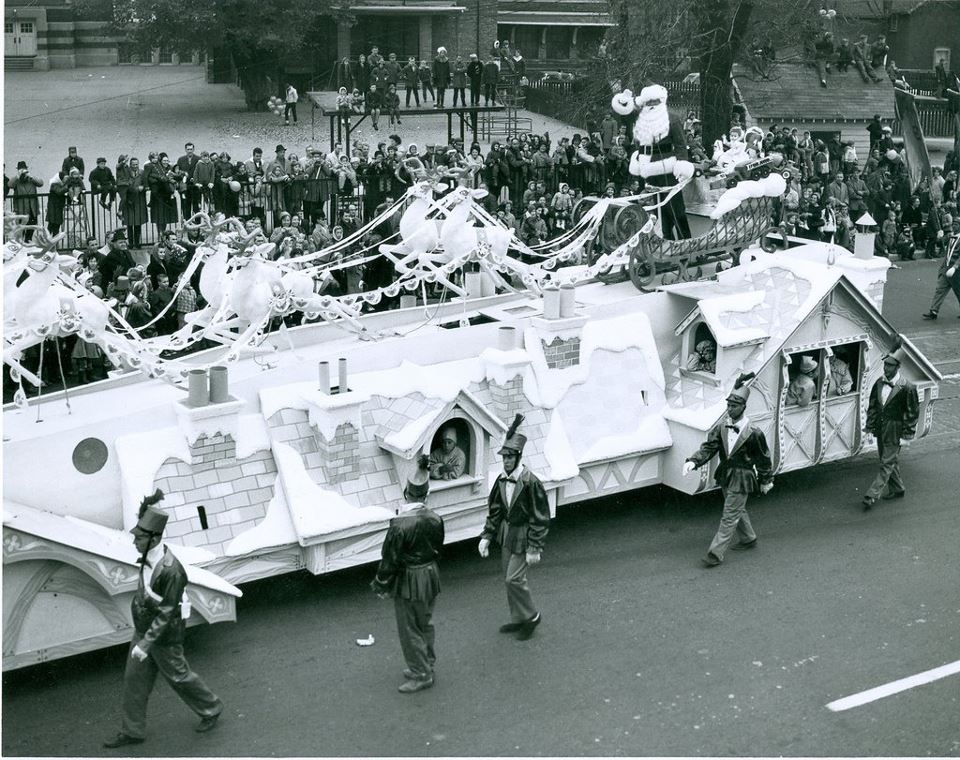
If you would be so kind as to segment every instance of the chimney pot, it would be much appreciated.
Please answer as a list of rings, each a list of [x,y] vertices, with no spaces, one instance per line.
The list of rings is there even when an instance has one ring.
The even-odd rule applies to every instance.
[[[188,376],[188,405],[192,407],[197,407],[206,406],[209,402],[209,388],[207,371],[203,369],[194,369],[189,371]]]
[[[225,402],[229,399],[228,368],[225,366],[212,366],[209,371],[209,399],[211,404],[216,404]]]
[[[508,351],[513,350],[516,346],[516,328],[511,326],[502,326],[498,328],[498,349],[502,351]]]
[[[555,320],[560,318],[560,290],[554,285],[547,284],[543,290],[543,315],[546,320]]]
[[[571,283],[566,283],[560,287],[560,318],[566,318],[573,317],[575,310],[575,295],[576,291],[575,286]]]
[[[338,393],[346,393],[348,390],[347,367],[347,358],[340,358],[338,361]]]
[[[320,361],[318,365],[319,391],[325,394],[330,394],[330,367],[328,361]]]

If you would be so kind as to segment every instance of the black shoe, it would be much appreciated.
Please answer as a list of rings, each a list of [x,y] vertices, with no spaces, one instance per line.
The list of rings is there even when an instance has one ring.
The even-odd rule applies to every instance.
[[[195,727],[195,731],[199,733],[204,733],[213,730],[217,725],[220,715],[216,715],[202,718],[199,724]]]
[[[512,623],[501,625],[498,632],[505,633],[514,633],[520,630],[524,623]]]
[[[882,495],[882,499],[887,500],[891,500],[903,498],[905,497],[905,490],[901,490],[899,491],[889,491]]]
[[[923,314],[922,318],[926,320],[935,320],[939,317],[937,312],[930,311]]]
[[[541,622],[541,614],[537,613],[534,617],[529,620],[522,623],[516,637],[518,640],[523,641],[527,640],[532,636],[535,629]]]
[[[876,502],[876,498],[869,496],[865,496],[862,501],[864,511],[870,511]]]
[[[732,550],[740,551],[741,550],[747,550],[755,548],[757,544],[757,539],[755,538],[754,540],[747,542],[740,543],[732,547],[731,546]]]
[[[144,742],[144,738],[133,737],[121,732],[113,738],[103,742],[103,747],[108,748],[116,748],[129,745],[139,744]]]
[[[721,564],[721,560],[711,553],[709,551],[701,560],[702,564],[706,567],[715,567]]]
[[[430,688],[434,685],[434,680],[432,676],[421,679],[412,679],[405,682],[397,688],[400,693],[414,693],[425,689]]]

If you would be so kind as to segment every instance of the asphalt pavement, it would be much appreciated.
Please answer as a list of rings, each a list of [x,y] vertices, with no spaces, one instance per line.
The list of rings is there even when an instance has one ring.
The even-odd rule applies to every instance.
[[[443,589],[436,612],[438,662],[435,688],[409,696],[397,693],[403,666],[390,602],[381,602],[368,590],[371,566],[319,577],[298,573],[245,585],[236,623],[194,628],[188,633],[187,658],[227,704],[220,727],[205,736],[191,731],[196,720],[166,685],[158,684],[151,699],[147,743],[115,753],[136,756],[397,756],[514,755],[960,756],[960,673],[836,714],[825,707],[834,700],[960,660],[960,502],[956,486],[960,449],[960,381],[944,382],[931,436],[906,447],[901,463],[909,495],[864,513],[858,502],[876,470],[875,454],[781,476],[769,496],[751,500],[750,509],[759,538],[757,549],[729,553],[723,566],[708,570],[699,564],[719,521],[721,502],[717,492],[691,498],[659,487],[561,509],[552,527],[543,563],[531,572],[531,585],[544,619],[531,641],[520,642],[496,632],[508,615],[496,559],[481,560],[472,541],[448,547],[441,566]],[[117,731],[124,649],[114,648],[3,675],[3,755],[104,756],[100,742]],[[885,311],[908,336],[925,341],[932,359],[946,372],[958,355],[956,305],[949,303],[935,326],[919,319],[932,290],[931,263],[917,261],[892,272]],[[354,642],[370,633],[377,643],[363,649]]]

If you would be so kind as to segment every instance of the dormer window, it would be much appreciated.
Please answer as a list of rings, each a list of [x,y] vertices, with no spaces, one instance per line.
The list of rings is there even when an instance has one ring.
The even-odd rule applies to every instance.
[[[430,447],[430,479],[442,481],[454,480],[473,473],[472,451],[474,447],[473,442],[473,432],[470,425],[463,418],[452,418],[442,425],[432,439]]]
[[[682,352],[680,364],[681,374],[687,377],[694,378],[713,383],[718,383],[717,370],[717,341],[707,323],[703,321],[698,321],[687,328],[684,333],[682,343]]]

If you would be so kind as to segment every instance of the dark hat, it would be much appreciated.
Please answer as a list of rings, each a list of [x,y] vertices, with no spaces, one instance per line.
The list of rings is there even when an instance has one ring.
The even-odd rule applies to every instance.
[[[164,497],[164,492],[158,487],[153,494],[145,497],[142,501],[139,510],[137,523],[130,532],[135,533],[140,532],[155,535],[162,535],[169,517],[167,514],[155,508],[154,505],[160,502]]]
[[[281,151],[285,152],[287,150],[286,149],[282,144],[278,144],[275,149],[275,152],[281,152]]]
[[[508,430],[504,441],[498,453],[502,454],[506,451],[512,451],[519,455],[522,454],[523,449],[527,440],[527,437],[517,431],[524,418],[522,414],[516,414],[514,420]]]
[[[417,467],[413,474],[408,478],[407,483],[404,489],[404,498],[409,502],[421,502],[426,498],[429,493],[429,457],[425,454],[420,454],[417,459]]]
[[[751,390],[746,385],[747,382],[755,377],[755,373],[749,372],[740,375],[735,382],[734,388],[727,397],[727,401],[738,401],[746,405]]]
[[[112,233],[111,240],[114,241],[122,240],[126,240],[126,234],[125,229],[121,228],[116,230]]]
[[[108,160],[104,157],[99,157],[96,159],[96,163],[104,162],[105,164],[107,161]]]
[[[130,286],[129,277],[125,275],[121,275],[117,277],[115,285],[115,290],[129,290]]]
[[[903,342],[901,337],[897,336],[894,343],[891,347],[889,351],[884,357],[883,362],[893,364],[900,366],[905,358],[905,354],[903,350]]]
[[[17,170],[23,169],[27,169],[27,163],[22,160],[17,162]]]

